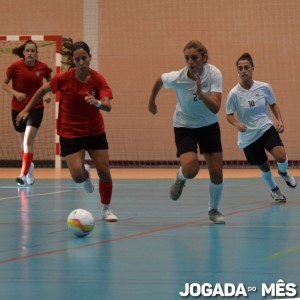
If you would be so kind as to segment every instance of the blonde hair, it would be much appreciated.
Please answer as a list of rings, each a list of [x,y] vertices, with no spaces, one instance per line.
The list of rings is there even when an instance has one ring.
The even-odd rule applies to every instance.
[[[203,59],[204,63],[207,63],[208,59],[208,53],[207,49],[200,41],[196,40],[191,40],[184,46],[183,53],[186,49],[190,49],[193,48],[197,50],[201,55]]]

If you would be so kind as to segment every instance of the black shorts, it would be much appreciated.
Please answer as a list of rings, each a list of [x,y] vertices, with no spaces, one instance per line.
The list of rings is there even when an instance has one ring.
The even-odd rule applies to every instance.
[[[60,137],[61,154],[59,154],[63,157],[81,151],[82,149],[89,150],[91,149],[96,150],[103,150],[108,149],[108,144],[105,133],[104,133],[94,136],[81,137],[77,138],[66,138]]]
[[[174,128],[175,137],[175,141],[177,149],[177,158],[182,154],[189,152],[193,152],[197,153],[197,146],[199,146],[200,154],[207,153],[211,153],[222,152],[221,136],[219,124],[218,122],[211,125],[199,128],[186,128],[182,127]]]
[[[17,132],[25,132],[25,130],[27,126],[31,126],[37,128],[37,130],[40,126],[42,122],[44,110],[43,106],[42,108],[40,108],[30,111],[27,119],[19,124],[19,126],[16,125],[16,118],[20,112],[21,111],[18,111],[12,110],[11,117],[12,115],[12,120],[14,127]]]
[[[261,165],[267,161],[268,157],[265,150],[269,152],[275,147],[278,146],[284,146],[279,134],[276,130],[274,126],[273,126],[267,130],[261,137],[251,144],[243,149],[246,157],[248,161],[251,165]]]

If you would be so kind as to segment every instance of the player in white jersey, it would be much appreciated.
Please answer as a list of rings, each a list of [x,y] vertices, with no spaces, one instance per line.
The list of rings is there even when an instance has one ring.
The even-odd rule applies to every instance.
[[[209,192],[210,196],[209,203],[209,217],[211,221],[217,224],[221,224],[225,223],[225,218],[223,214],[219,212],[218,207],[222,197],[223,186],[222,157],[222,150],[220,129],[217,114],[221,106],[222,90],[222,76],[220,71],[214,66],[207,63],[208,57],[207,50],[203,44],[196,40],[191,40],[183,49],[184,56],[187,66],[180,70],[162,74],[156,81],[153,86],[148,106],[149,111],[153,114],[157,113],[156,97],[163,85],[166,88],[172,88],[176,90],[176,95],[177,103],[173,118],[173,122],[177,151],[177,155],[180,159],[181,166],[174,182],[171,187],[170,194],[171,199],[176,200],[181,196],[182,191],[187,179],[192,179],[198,174],[199,168],[199,164],[197,150],[199,146],[200,154],[204,155],[210,176]]]
[[[274,200],[280,202],[286,202],[286,198],[281,192],[271,172],[269,161],[266,152],[267,151],[272,155],[276,162],[279,174],[290,188],[295,188],[297,184],[294,178],[288,172],[288,160],[284,146],[278,133],[283,133],[284,127],[280,111],[271,87],[269,84],[253,80],[254,65],[252,57],[249,53],[245,53],[239,57],[236,63],[238,73],[240,80],[238,84],[229,92],[226,103],[226,108],[227,120],[238,129],[238,146],[243,149],[248,162],[252,165],[257,165],[261,172],[261,176],[264,181],[271,191],[271,195]],[[275,125],[271,117],[270,110],[276,119]]]

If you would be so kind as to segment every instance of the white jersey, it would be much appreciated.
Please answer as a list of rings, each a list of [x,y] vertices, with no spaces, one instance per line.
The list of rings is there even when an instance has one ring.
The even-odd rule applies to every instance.
[[[226,103],[226,114],[230,114],[237,113],[237,120],[247,126],[247,129],[243,132],[238,131],[238,145],[240,148],[244,148],[253,143],[267,131],[273,124],[268,106],[274,104],[276,101],[272,88],[269,84],[263,82],[255,81],[249,90],[243,88],[239,83],[229,92]]]
[[[210,125],[218,121],[218,115],[209,110],[200,97],[196,92],[196,82],[191,79],[187,76],[188,72],[188,66],[180,70],[162,74],[161,78],[165,88],[172,88],[176,90],[177,105],[173,117],[173,127],[198,128]],[[201,88],[204,93],[209,96],[214,92],[222,93],[222,76],[220,71],[214,66],[206,63],[200,77],[201,79]]]

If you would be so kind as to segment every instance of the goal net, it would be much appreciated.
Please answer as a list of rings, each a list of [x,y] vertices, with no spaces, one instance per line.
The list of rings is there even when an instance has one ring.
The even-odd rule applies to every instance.
[[[6,76],[6,70],[11,63],[19,59],[19,57],[12,54],[12,49],[17,47],[24,43],[26,40],[31,39],[38,44],[38,59],[47,64],[53,70],[52,77],[57,73],[61,71],[60,51],[62,38],[59,36],[29,36],[8,36],[0,36],[0,63],[1,65],[0,80],[2,84]],[[53,95],[51,104],[45,104],[45,108],[43,120],[34,144],[34,160],[36,165],[40,167],[60,167],[60,162],[58,140],[56,133],[56,126],[57,96]],[[13,127],[11,116],[11,102],[12,96],[0,88],[1,105],[0,114],[0,134],[1,138],[0,157],[0,167],[14,167],[21,166],[20,144],[18,136]]]

